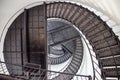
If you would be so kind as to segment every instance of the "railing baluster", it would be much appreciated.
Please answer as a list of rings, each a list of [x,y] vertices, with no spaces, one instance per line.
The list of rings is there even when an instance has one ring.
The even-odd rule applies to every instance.
[[[0,61],[0,65],[2,62],[2,64],[6,64],[12,66],[16,66],[23,67],[23,71],[21,72],[26,73],[27,71],[27,74],[26,75],[22,75],[22,76],[17,74],[13,76],[15,77],[14,78],[24,79],[22,78],[26,79],[33,80],[46,80],[48,78],[48,80],[53,80],[51,79],[55,80],[53,78],[57,76],[58,76],[58,74],[64,75],[62,77],[58,77],[58,79],[62,80],[66,80],[69,79],[68,75],[72,75],[70,76],[74,75],[74,78],[71,80],[89,80],[87,79],[92,80],[88,78],[91,76],[85,75],[78,75],[70,73],[68,73],[53,71],[44,69],[38,68],[31,66],[26,66],[22,65],[14,64],[3,62]],[[44,73],[48,73],[49,71],[49,75]],[[40,77],[43,75],[44,75],[44,77]],[[10,77],[12,76],[7,75]],[[25,76],[29,75],[28,76],[28,77]],[[49,76],[51,77],[47,77],[48,76]],[[53,76],[54,75],[56,76]]]

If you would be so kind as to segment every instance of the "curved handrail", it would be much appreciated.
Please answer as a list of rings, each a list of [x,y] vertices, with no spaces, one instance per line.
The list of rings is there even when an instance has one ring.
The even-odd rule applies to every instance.
[[[94,61],[93,57],[96,57],[92,55],[91,50],[86,40],[88,40],[82,36],[84,35],[79,31],[79,29],[75,27],[80,33],[81,39],[82,37],[88,49],[92,63],[93,73],[93,80],[95,80],[96,74],[96,70],[98,74],[99,70],[98,72],[95,68]],[[97,66],[99,67],[98,64]],[[99,74],[101,77],[100,73]],[[97,80],[98,80],[98,79],[97,78]]]

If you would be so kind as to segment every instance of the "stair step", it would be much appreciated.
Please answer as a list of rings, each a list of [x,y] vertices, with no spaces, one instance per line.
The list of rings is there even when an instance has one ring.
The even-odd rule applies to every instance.
[[[83,53],[77,53],[74,55],[83,57]]]
[[[76,43],[77,45],[76,46],[77,48],[82,47],[82,43]]]
[[[111,56],[114,54],[115,55],[119,55],[120,51],[120,46],[119,45],[116,45],[108,47],[101,49],[97,50],[96,56],[97,55],[101,58]],[[112,51],[112,52],[111,53],[111,51]]]
[[[105,35],[103,36],[106,37],[112,36],[111,31],[110,33],[107,29],[105,30],[104,30],[100,32],[95,34],[92,34],[88,33],[90,34],[85,34],[89,40],[93,40],[92,39],[97,37],[101,35]]]
[[[93,29],[97,29],[96,28],[101,22],[99,19],[99,17],[96,17],[92,20],[91,21],[90,25],[86,26],[86,28],[84,28],[84,31],[82,28],[83,32],[88,33],[92,31]]]
[[[48,16],[52,17],[54,15],[52,14],[54,9],[53,10],[53,5],[55,4],[50,4],[50,15]]]
[[[108,30],[103,27],[104,28],[100,27],[98,27],[102,29],[98,29],[91,31],[93,32],[85,33],[85,35],[89,36],[87,37],[93,36],[99,34],[103,35],[102,34],[106,31],[106,32],[110,32]]]
[[[56,12],[55,16],[60,16],[61,12],[63,9],[63,4],[59,3],[58,2],[58,6],[56,8]]]
[[[90,14],[88,11],[86,11],[76,20],[75,25],[76,23],[79,28],[79,25],[85,21]]]
[[[94,15],[91,13],[85,17],[87,18],[82,22],[81,23],[79,26],[80,29],[83,28],[81,29],[86,28],[86,25],[90,25],[88,24],[90,23],[93,18],[94,20]]]
[[[77,54],[75,54],[74,57],[75,58],[79,59],[82,58],[82,53],[81,55]]]
[[[56,8],[55,17],[57,16],[58,18],[60,11],[61,13],[62,4],[60,3],[56,3],[58,4]]]
[[[85,33],[89,33],[90,32],[94,29],[100,24],[100,19],[99,21],[98,17],[94,16],[94,18],[90,21],[88,25],[86,25],[80,29]]]
[[[78,69],[79,67],[79,65],[74,63],[71,63],[71,66]]]
[[[80,59],[74,58],[73,57],[73,61],[80,62]]]
[[[103,40],[97,43],[94,43],[92,44],[96,47],[97,51],[99,49],[105,48],[110,46],[117,45],[119,43],[113,38],[114,39],[110,38],[107,40]]]
[[[80,67],[72,63],[71,66],[75,69],[78,69]],[[76,71],[77,71],[78,70],[76,70]]]
[[[111,36],[107,36],[105,37],[104,35],[100,35],[96,37],[91,39],[91,42],[96,43],[94,42],[99,42],[99,41],[109,38],[114,36],[109,35]]]
[[[80,40],[76,40],[76,43],[81,44],[82,42]]]
[[[74,60],[73,59],[72,64],[79,65],[79,64],[81,60],[79,60],[79,62]]]
[[[51,17],[53,17],[55,10],[55,6],[56,5],[52,4],[54,6],[50,7],[52,8]],[[56,4],[57,4],[57,3],[56,2]]]
[[[101,44],[105,42],[106,40],[108,42],[112,40],[116,42],[116,40],[114,36],[110,36],[112,37],[109,37],[96,41],[93,42],[91,39],[92,43],[97,44]]]
[[[69,66],[70,70],[74,73],[76,72],[76,69],[71,66]]]
[[[106,29],[106,28],[103,22],[97,22],[96,25],[90,28],[88,29],[90,30],[85,31],[84,29],[84,32],[85,34],[94,33],[96,34],[97,33]],[[91,22],[91,24],[92,24],[92,23]]]
[[[80,8],[76,13],[74,16],[71,20],[73,23],[77,22],[80,16],[81,17],[83,15],[86,10],[87,9],[82,9]]]
[[[101,59],[102,65],[103,67],[112,66],[120,66],[120,55],[118,56],[117,56],[113,58],[113,57]],[[114,61],[115,61],[115,62],[114,63]]]
[[[68,7],[69,9],[70,4],[66,4],[66,6],[64,8],[65,10],[62,15],[62,18],[66,18],[65,17],[69,10]]]
[[[106,68],[108,69],[103,69],[103,73],[104,72],[106,77],[119,77],[120,75],[120,68]],[[118,72],[118,73],[117,74],[117,72]]]
[[[74,5],[71,5],[71,3],[67,10],[65,15],[64,16],[65,19],[68,19],[68,17],[74,9]]]
[[[75,53],[78,54],[82,53],[84,51],[80,50],[76,50]]]
[[[73,18],[78,11],[79,11],[79,7],[76,7],[74,4],[74,8],[68,17],[68,20],[74,19]]]
[[[58,8],[58,3],[55,3],[53,7],[54,11],[53,9],[53,16],[52,14],[53,17],[56,16],[57,6]]]
[[[78,57],[75,53],[75,55],[73,55],[73,60],[74,58],[77,59],[81,59],[83,57],[79,56]]]
[[[47,5],[47,17],[50,17],[50,5]]]
[[[63,9],[61,11],[60,17],[64,17],[63,16],[67,8],[67,4],[64,4],[63,2]]]
[[[65,70],[66,74],[68,71],[68,73],[72,73],[74,72],[70,70],[72,69],[70,69],[69,68]]]

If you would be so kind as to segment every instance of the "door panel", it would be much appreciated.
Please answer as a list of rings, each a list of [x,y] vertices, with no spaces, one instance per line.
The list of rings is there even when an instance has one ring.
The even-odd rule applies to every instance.
[[[42,68],[46,69],[46,59],[47,55],[46,42],[46,20],[45,5],[40,5],[29,9],[25,9],[25,11],[16,18],[14,22],[13,22],[8,30],[5,38],[4,47],[4,54],[5,62],[12,64],[25,65],[27,63],[32,63],[41,65],[41,69]],[[22,74],[22,68],[20,67],[13,66],[7,65],[8,70],[10,74]]]

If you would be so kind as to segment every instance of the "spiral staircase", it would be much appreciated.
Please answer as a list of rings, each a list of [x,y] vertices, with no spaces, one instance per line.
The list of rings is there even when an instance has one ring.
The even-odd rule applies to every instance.
[[[120,43],[118,38],[114,33],[110,27],[109,29],[109,27],[105,22],[101,20],[99,16],[97,16],[92,12],[91,12],[85,8],[82,7],[75,4],[61,2],[57,2],[55,3],[47,4],[47,17],[50,18],[52,17],[57,18],[61,18],[69,21],[75,25],[79,30],[83,32],[83,33],[89,41],[93,48],[96,54],[97,58],[99,61],[100,66],[104,77],[118,77],[120,76],[119,69],[119,63]]]
[[[107,23],[102,20],[99,16],[97,16],[92,12],[88,10],[88,9],[76,4],[67,2],[51,2],[53,3],[49,3],[45,4],[44,3],[47,16],[45,17],[50,18],[58,18],[64,19],[70,22],[84,34],[87,39],[90,43],[96,55],[96,57],[99,63],[99,68],[100,68],[102,73],[101,76],[103,80],[111,80],[106,78],[109,78],[107,77],[118,78],[119,80],[120,74],[120,62],[119,64],[120,58],[120,42],[117,35],[115,35],[115,34],[112,30],[107,24]],[[60,63],[66,60],[71,56],[72,56],[72,58],[71,62],[68,66],[63,72],[66,73],[75,74],[73,75],[68,75],[60,74],[51,79],[52,80],[71,80],[73,77],[77,72],[81,64],[83,55],[82,43],[80,38],[77,38],[76,41],[76,46],[75,53],[73,54],[69,53],[69,48],[68,51],[66,49],[67,54],[65,54],[66,56],[58,58],[55,59],[51,58],[50,63],[51,61],[53,65],[54,64]],[[50,45],[52,45],[62,43],[62,39],[60,42],[57,42],[57,41]],[[67,39],[63,41],[66,41],[71,39],[73,38],[65,38]],[[74,39],[79,36],[77,34]],[[55,51],[52,52],[56,53]],[[59,41],[61,39],[60,37]],[[94,77],[93,80],[95,80]],[[62,53],[64,54],[63,51]],[[55,36],[57,36],[56,34]],[[5,80],[7,80],[6,78]]]

